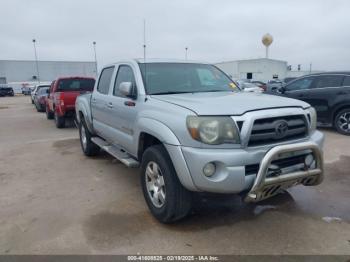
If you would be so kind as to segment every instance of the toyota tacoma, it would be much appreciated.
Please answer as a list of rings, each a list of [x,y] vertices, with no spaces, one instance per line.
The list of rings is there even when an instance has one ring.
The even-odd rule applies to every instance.
[[[127,60],[104,67],[99,76],[92,93],[81,95],[77,98],[75,108],[82,150],[86,156],[94,156],[102,149],[118,159],[127,166],[135,168],[140,167],[142,188],[145,200],[152,214],[161,222],[168,223],[176,221],[186,216],[191,209],[193,196],[196,192],[208,192],[226,194],[241,194],[246,202],[257,202],[275,195],[292,186],[298,185],[311,186],[320,184],[323,179],[323,163],[322,148],[324,140],[323,134],[316,130],[316,112],[309,104],[298,100],[265,94],[241,92],[228,76],[213,65],[198,62],[163,60]]]

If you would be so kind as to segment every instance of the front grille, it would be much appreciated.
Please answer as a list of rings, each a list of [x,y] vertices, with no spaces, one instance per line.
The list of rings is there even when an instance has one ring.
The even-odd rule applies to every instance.
[[[304,115],[291,115],[293,116],[274,117],[270,118],[258,119],[254,121],[252,130],[248,145],[249,146],[256,146],[275,143],[291,140],[303,138],[307,136],[308,130],[308,126],[307,121]],[[287,126],[282,134],[276,131],[276,127],[282,123]]]

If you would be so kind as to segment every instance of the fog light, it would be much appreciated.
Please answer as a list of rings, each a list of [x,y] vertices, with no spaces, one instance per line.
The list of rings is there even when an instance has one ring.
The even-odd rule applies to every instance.
[[[212,176],[215,173],[216,169],[215,164],[213,163],[208,163],[204,166],[203,171],[204,175],[208,177]]]
[[[315,166],[315,160],[312,154],[310,154],[306,156],[304,160],[305,165],[309,168],[314,168]]]

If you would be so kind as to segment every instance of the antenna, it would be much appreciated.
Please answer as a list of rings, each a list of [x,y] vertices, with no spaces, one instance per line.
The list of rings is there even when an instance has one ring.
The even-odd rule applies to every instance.
[[[144,64],[144,73],[145,79],[144,84],[146,90],[147,88],[146,89],[147,84],[147,74],[146,67],[147,69],[146,62],[146,19],[144,19],[143,22],[143,48]]]
[[[146,21],[144,18],[143,25],[143,47],[144,55],[143,53],[144,57],[144,62],[146,62]]]

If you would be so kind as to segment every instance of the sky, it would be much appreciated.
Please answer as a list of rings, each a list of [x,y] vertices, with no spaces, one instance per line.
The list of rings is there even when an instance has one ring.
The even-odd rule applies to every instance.
[[[36,39],[39,60],[94,61],[93,42],[95,40],[99,67],[126,58],[143,58],[143,24],[146,20],[146,33],[147,57],[185,59],[185,47],[188,47],[188,59],[204,61],[212,63],[241,59],[260,58],[265,56],[265,48],[260,40],[265,33],[270,33],[274,39],[269,51],[270,58],[287,61],[295,70],[300,63],[303,70],[308,70],[311,62],[313,70],[350,70],[350,1],[346,0],[263,0],[143,0],[0,0],[0,60],[5,59],[28,60],[34,59],[32,38]]]

